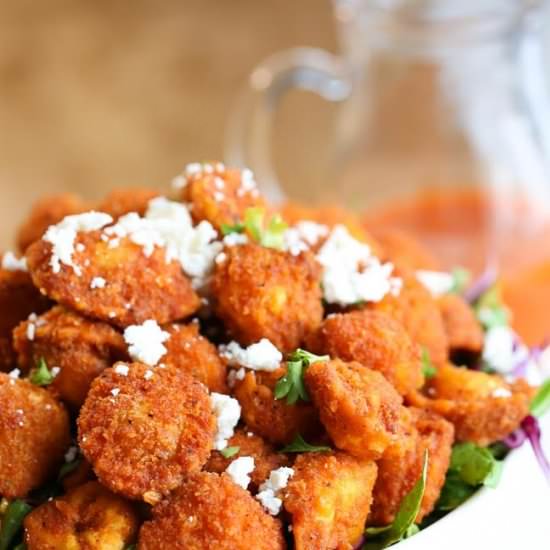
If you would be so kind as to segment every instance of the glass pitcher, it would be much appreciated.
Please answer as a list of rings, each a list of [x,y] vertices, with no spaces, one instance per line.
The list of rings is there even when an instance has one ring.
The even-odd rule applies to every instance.
[[[522,315],[545,317],[550,305],[550,106],[546,78],[541,27],[545,3],[509,0],[333,0],[342,53],[340,57],[318,49],[300,48],[278,53],[261,63],[253,72],[227,128],[226,159],[231,164],[252,167],[264,192],[274,201],[295,200],[310,203],[339,203],[362,212],[367,225],[402,228],[417,237],[440,255],[446,268],[462,264],[478,272],[490,263],[514,281],[512,301],[524,300],[524,286],[536,284],[540,290]],[[315,92],[339,107],[331,135],[331,157],[326,160],[326,180],[319,181],[313,194],[279,181],[271,164],[270,130],[277,107],[284,94],[293,88]],[[539,297],[546,292],[546,302]]]

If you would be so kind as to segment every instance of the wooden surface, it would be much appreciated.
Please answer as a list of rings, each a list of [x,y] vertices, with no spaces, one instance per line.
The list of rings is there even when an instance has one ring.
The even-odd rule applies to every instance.
[[[94,199],[115,185],[134,185],[164,186],[188,161],[221,158],[224,122],[238,89],[254,65],[269,54],[283,48],[300,45],[323,46],[335,51],[335,39],[329,0],[91,0],[50,0],[46,2],[0,0],[0,249],[9,246],[15,225],[22,219],[31,201],[42,194],[59,190],[72,190]],[[331,115],[320,100],[298,94],[286,102],[277,123],[275,155],[283,175],[300,185],[315,172],[304,169],[323,153]]]

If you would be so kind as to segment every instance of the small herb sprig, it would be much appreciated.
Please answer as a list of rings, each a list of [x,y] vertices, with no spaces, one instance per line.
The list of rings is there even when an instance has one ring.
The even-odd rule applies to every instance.
[[[29,377],[30,382],[38,386],[46,386],[52,383],[55,377],[55,376],[48,367],[47,363],[43,357],[41,357],[38,362],[36,367],[31,373]]]
[[[279,451],[282,453],[292,453],[315,452],[330,452],[332,449],[328,446],[320,446],[312,445],[306,442],[299,433],[292,442],[284,447]]]

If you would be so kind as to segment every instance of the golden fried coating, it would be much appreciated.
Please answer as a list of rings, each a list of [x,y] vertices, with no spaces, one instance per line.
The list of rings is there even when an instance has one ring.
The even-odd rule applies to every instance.
[[[267,514],[259,503],[245,490],[234,483],[229,476],[203,472],[190,475],[172,495],[153,509],[153,520],[144,523],[139,534],[138,550],[206,550],[210,549],[225,550],[282,550],[286,548],[282,533],[281,521]]]
[[[215,310],[233,336],[242,344],[251,344],[265,337],[282,351],[292,351],[303,341],[305,336],[317,329],[321,322],[323,313],[320,282],[321,267],[310,253],[303,253],[298,256],[253,244],[225,248],[226,260],[217,264],[212,283],[212,291],[216,301]]]
[[[265,201],[256,188],[243,183],[242,172],[236,169],[215,170],[211,173],[202,173],[192,178],[182,191],[182,199],[186,202],[191,204],[192,217],[196,223],[205,220],[211,223],[217,231],[221,231],[222,225],[232,225],[243,222],[246,210],[252,207],[268,208]]]
[[[182,369],[207,386],[210,391],[221,393],[227,393],[227,367],[218,354],[216,347],[199,333],[199,326],[196,322],[185,325],[179,324],[170,325],[164,328],[171,336],[165,343],[168,352],[162,357],[162,363]]]
[[[252,431],[272,443],[278,445],[284,445],[289,443],[299,434],[306,438],[318,436],[322,431],[317,412],[311,404],[300,400],[295,405],[288,405],[285,398],[276,400],[273,394],[277,381],[286,374],[286,365],[272,372],[248,372],[242,381],[237,381],[234,390],[234,394],[242,408],[242,418]]]
[[[416,521],[418,523],[431,512],[440,494],[449,465],[454,433],[453,425],[434,413],[412,408],[410,409],[402,408],[402,432],[396,441],[387,448],[383,456],[378,462],[378,475],[373,493],[373,502],[369,519],[369,524],[380,526],[390,524],[394,519],[403,498],[410,491],[421,476],[425,452],[428,451],[428,468],[424,495]]]
[[[151,504],[158,502],[161,497],[179,485],[187,474],[199,470],[206,462],[210,453],[216,429],[216,423],[206,388],[182,370],[168,367],[151,369],[140,363],[130,363],[127,374],[118,374],[116,364],[114,368],[107,369],[93,381],[90,391],[78,417],[78,433],[80,446],[85,457],[91,464],[100,481],[112,491],[134,499],[141,499]]]
[[[205,467],[205,470],[221,474],[223,473],[232,461],[239,457],[250,456],[254,458],[254,469],[251,475],[251,485],[248,490],[256,489],[268,478],[271,471],[280,467],[288,466],[290,461],[288,457],[281,453],[277,453],[273,447],[259,436],[254,434],[246,428],[244,429],[238,429],[235,434],[228,442],[228,447],[238,447],[239,451],[230,458],[224,458],[222,454],[218,451],[213,451]]]
[[[95,209],[100,212],[108,213],[115,219],[131,212],[135,212],[142,216],[144,215],[147,209],[149,201],[161,195],[158,191],[149,188],[135,187],[129,187],[127,188],[118,188],[112,191],[107,195],[103,199]]]
[[[8,271],[0,268],[0,371],[9,371],[15,366],[16,358],[12,343],[12,330],[32,313],[40,313],[48,308],[48,301],[34,286],[28,273],[21,271]]]
[[[14,347],[18,355],[18,365],[24,373],[36,367],[42,357],[49,368],[56,367],[61,368],[49,388],[63,401],[76,411],[85,400],[92,380],[106,368],[112,366],[116,361],[128,359],[127,347],[121,334],[109,325],[101,322],[89,320],[60,306],[56,306],[33,321],[24,321],[14,331]],[[28,334],[32,324],[33,339],[29,341]]]
[[[450,352],[467,352],[475,354],[479,354],[483,347],[484,337],[482,328],[474,313],[473,309],[469,305],[463,298],[455,294],[448,294],[441,297],[437,300],[438,306],[441,313],[445,328]]]
[[[122,238],[118,247],[111,247],[100,239],[101,231],[79,233],[72,260],[83,270],[79,277],[71,266],[63,265],[58,273],[53,273],[50,263],[52,245],[42,239],[27,249],[27,260],[34,283],[47,295],[61,304],[76,310],[86,316],[102,320],[121,327],[142,323],[146,320],[153,319],[160,323],[166,323],[186,317],[196,311],[200,305],[200,299],[192,288],[190,280],[183,274],[180,264],[174,261],[167,263],[164,249],[156,247],[150,256],[146,256],[140,246]],[[92,280],[96,277],[102,277],[106,282],[103,287],[92,288]],[[78,252],[79,244],[85,248]]]
[[[377,468],[374,462],[358,459],[340,452],[334,453],[306,453],[298,456],[293,466],[294,474],[284,492],[284,508],[292,517],[292,529],[296,550],[351,550],[361,538],[372,501],[372,491],[377,473]]]
[[[99,483],[92,481],[72,490],[64,496],[55,498],[34,509],[24,520],[25,533],[24,538],[28,550],[124,550],[128,544],[135,542],[139,527],[139,519],[131,504],[122,498],[111,493]]]
[[[420,349],[410,338],[402,325],[383,312],[364,309],[341,314],[334,314],[325,319],[318,332],[308,342],[308,348],[319,354],[325,354],[347,361],[356,361],[371,369],[381,372],[402,396],[422,386],[424,381],[421,365]]]
[[[19,229],[16,237],[18,249],[23,252],[33,243],[40,239],[50,225],[53,225],[61,221],[66,216],[84,212],[89,209],[85,202],[79,197],[70,193],[59,194],[46,196],[39,200],[33,205],[28,217]]]
[[[418,240],[404,232],[394,228],[382,227],[378,226],[372,228],[372,232],[383,248],[383,257],[400,267],[415,270],[439,270],[441,267],[439,263],[429,250],[424,247]]]
[[[55,474],[70,443],[69,417],[62,405],[55,400],[49,392],[24,380],[14,379],[4,373],[0,373],[0,494],[6,498],[25,497],[29,491],[38,487]]]
[[[411,272],[400,270],[397,274],[403,279],[403,286],[398,296],[387,294],[383,301],[368,306],[375,310],[385,312],[401,323],[408,332],[412,340],[428,351],[432,361],[436,366],[444,363],[448,357],[448,344],[443,320],[436,301],[429,292],[416,278]]]
[[[417,394],[410,402],[416,406],[436,412],[454,424],[457,441],[471,441],[479,445],[484,446],[505,437],[519,426],[520,422],[529,412],[529,405],[534,390],[522,379],[510,385],[500,376],[453,366],[449,364],[439,368],[436,376],[429,380],[426,392],[430,399]]]
[[[319,411],[321,421],[336,446],[354,456],[369,459],[378,459],[394,438],[399,428],[399,420],[402,398],[385,378],[379,373],[368,368],[357,362],[346,362],[336,359],[330,361],[318,362],[309,366],[304,375],[304,379],[312,399]]]

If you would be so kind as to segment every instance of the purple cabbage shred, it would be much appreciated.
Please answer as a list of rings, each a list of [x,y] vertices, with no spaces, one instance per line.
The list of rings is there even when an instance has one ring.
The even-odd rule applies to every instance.
[[[469,303],[473,304],[488,290],[495,284],[498,276],[498,272],[495,263],[489,263],[485,269],[481,274],[464,293],[464,297]]]

